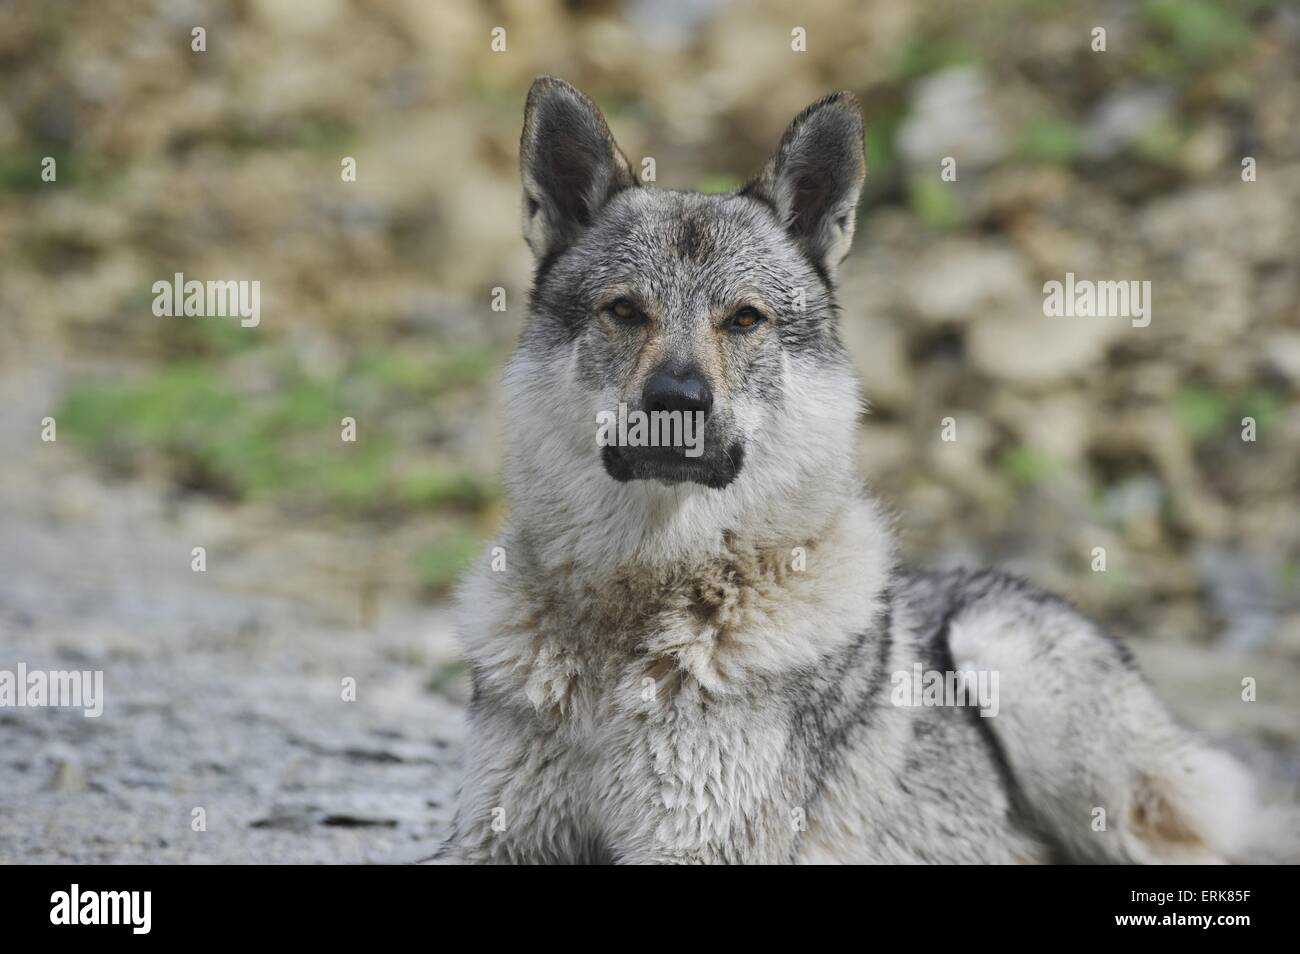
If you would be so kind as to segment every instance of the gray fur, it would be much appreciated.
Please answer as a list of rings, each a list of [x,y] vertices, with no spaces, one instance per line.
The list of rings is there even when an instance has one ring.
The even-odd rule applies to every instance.
[[[513,513],[495,546],[506,566],[485,555],[461,588],[462,635],[474,682],[464,788],[444,860],[476,862],[864,862],[1215,861],[1241,857],[1250,843],[1251,786],[1241,769],[1177,724],[1152,694],[1122,647],[1060,600],[998,574],[915,575],[895,565],[890,524],[860,486],[852,453],[862,400],[836,327],[835,268],[847,249],[863,170],[861,121],[851,95],[829,96],[800,114],[763,172],[736,194],[702,195],[641,188],[595,107],[568,84],[544,77],[530,91],[522,148],[525,232],[539,262],[528,323],[507,370],[507,486]],[[702,464],[682,465],[679,479],[614,472],[593,440],[595,412],[638,400],[646,377],[661,367],[699,368],[714,390]],[[928,670],[987,669],[1002,675],[1001,711],[986,720],[968,707],[894,705],[892,673]],[[620,298],[636,303],[634,323],[614,318],[609,303]],[[733,318],[748,303],[767,319],[744,329]],[[1106,810],[1106,831],[1093,830],[1098,808]]]

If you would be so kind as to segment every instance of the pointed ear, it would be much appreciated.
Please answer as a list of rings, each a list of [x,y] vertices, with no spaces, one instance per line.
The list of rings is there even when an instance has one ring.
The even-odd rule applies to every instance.
[[[833,284],[837,267],[849,249],[855,227],[856,209],[865,175],[864,136],[860,107],[852,93],[842,92],[818,100],[799,114],[789,126],[776,152],[759,175],[741,190],[771,204],[789,231]]]
[[[568,246],[591,221],[596,213],[617,191],[637,184],[629,162],[615,142],[601,113],[585,95],[563,80],[542,75],[533,82],[528,95],[520,151],[523,188],[523,233],[537,261]]]

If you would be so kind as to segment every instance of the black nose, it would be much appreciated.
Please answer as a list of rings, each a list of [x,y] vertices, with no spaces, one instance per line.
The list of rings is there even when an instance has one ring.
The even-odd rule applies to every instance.
[[[643,393],[643,408],[650,413],[661,411],[680,411],[686,413],[701,412],[707,420],[713,401],[712,391],[704,377],[696,369],[689,369],[683,372],[664,370],[657,371],[647,380]]]

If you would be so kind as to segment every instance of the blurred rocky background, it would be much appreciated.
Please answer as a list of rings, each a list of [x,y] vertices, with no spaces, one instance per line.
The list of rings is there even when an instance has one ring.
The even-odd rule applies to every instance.
[[[865,107],[869,172],[856,244],[843,272],[844,331],[872,403],[860,435],[864,478],[898,513],[906,556],[922,565],[1001,564],[1063,593],[1130,641],[1179,712],[1295,784],[1300,657],[1300,7],[1278,0],[734,1],[711,0],[236,0],[0,3],[0,662],[103,669],[128,718],[94,721],[63,713],[0,713],[10,780],[0,792],[0,860],[328,860],[385,857],[435,838],[446,809],[444,758],[464,688],[445,608],[449,585],[501,519],[499,370],[523,319],[531,263],[519,233],[517,146],[525,89],[537,73],[563,75],[593,96],[634,164],[653,156],[659,186],[726,191],[758,169],[797,110],[830,90],[852,89]],[[178,272],[189,278],[260,280],[262,322],[153,316],[151,285]],[[1151,281],[1152,321],[1044,318],[1042,285],[1069,272],[1086,279]],[[190,791],[226,805],[227,840],[188,841]],[[338,715],[338,679],[360,678],[359,703]],[[207,575],[190,572],[192,546],[209,548]],[[342,417],[357,419],[357,443],[339,441]],[[1246,676],[1258,679],[1259,701],[1240,701]],[[58,441],[40,441],[43,417],[56,418]],[[940,179],[943,158],[956,158],[957,181]],[[356,159],[356,182],[340,177],[343,157]],[[43,158],[56,159],[57,180],[42,181]],[[1256,441],[1242,441],[1242,418],[1256,420]]]

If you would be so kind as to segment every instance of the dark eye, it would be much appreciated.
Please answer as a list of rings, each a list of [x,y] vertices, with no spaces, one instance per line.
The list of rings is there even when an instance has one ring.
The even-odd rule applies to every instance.
[[[745,306],[736,311],[729,321],[728,326],[733,329],[741,331],[748,331],[765,321],[765,316],[756,309],[750,306]]]
[[[645,320],[645,316],[637,306],[628,299],[621,297],[609,304],[606,309],[616,320],[629,324],[640,324]]]

